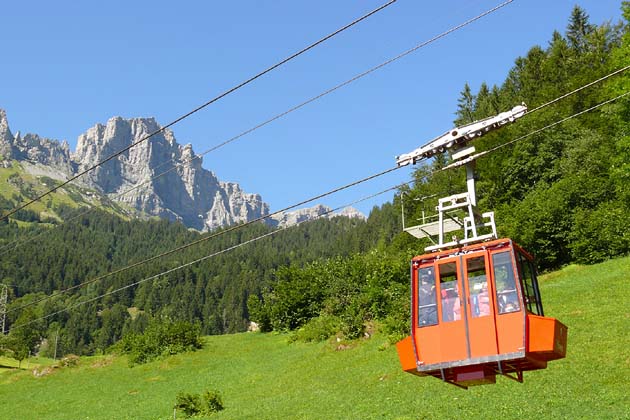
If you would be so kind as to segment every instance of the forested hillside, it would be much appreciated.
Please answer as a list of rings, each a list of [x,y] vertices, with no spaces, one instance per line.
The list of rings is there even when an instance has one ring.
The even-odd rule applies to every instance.
[[[479,150],[487,150],[526,136],[512,145],[501,148],[480,159],[477,164],[480,207],[496,210],[500,235],[511,237],[535,253],[542,269],[556,268],[569,262],[590,263],[627,253],[630,248],[630,227],[627,222],[630,198],[630,99],[626,97],[535,134],[529,134],[583,111],[630,90],[630,72],[626,72],[588,88],[523,118],[518,122],[480,139],[475,145]],[[630,18],[630,4],[624,1],[626,25],[606,23],[598,26],[589,22],[586,12],[577,7],[573,11],[564,34],[554,32],[547,46],[533,46],[525,57],[518,57],[502,86],[488,86],[483,83],[475,94],[467,84],[463,89],[458,106],[456,123],[463,123],[493,115],[523,102],[533,109],[630,64],[630,36],[627,23]],[[437,194],[441,196],[464,190],[464,173],[452,171],[436,172],[446,163],[440,159],[416,173],[417,185],[409,191],[411,198]],[[436,203],[408,200],[413,215],[419,217],[422,205],[428,208]]]
[[[37,330],[36,337],[51,337],[60,328],[60,352],[83,354],[105,349],[120,337],[124,331],[142,329],[151,318],[188,321],[199,323],[204,334],[218,334],[245,330],[248,322],[247,299],[250,294],[256,294],[272,281],[275,270],[281,266],[299,266],[316,259],[347,255],[368,250],[377,242],[366,221],[342,217],[314,221],[282,231],[256,242],[138,285],[28,326]],[[147,278],[177,266],[271,232],[271,228],[261,224],[256,224],[224,234],[216,233],[201,235],[178,224],[165,221],[126,221],[104,212],[96,211],[41,234],[37,239],[5,252],[2,256],[3,283],[10,285],[8,325],[17,325],[55,313],[69,306]],[[110,276],[106,274],[153,256],[209,236],[215,237],[185,250]],[[1,238],[14,238],[17,230],[21,237],[29,238],[33,233],[9,223],[0,226]],[[60,296],[46,299],[49,294],[72,288]],[[137,308],[132,319],[128,309]],[[91,283],[83,287],[71,288],[85,282]],[[40,340],[33,338],[33,346]]]
[[[592,263],[627,254],[630,248],[630,98],[626,96],[581,115],[576,115],[630,91],[630,71],[626,71],[522,117],[519,121],[473,142],[477,150],[496,150],[477,160],[479,206],[482,211],[495,210],[498,235],[510,237],[537,256],[540,270],[556,269],[569,263]],[[411,256],[419,254],[428,243],[400,232],[380,256],[372,254],[332,260],[300,269],[282,271],[275,288],[264,294],[261,302],[254,302],[252,315],[270,329],[284,329],[304,326],[300,333],[307,338],[326,336],[339,329],[355,337],[362,334],[367,321],[382,320],[394,339],[408,328],[408,273],[397,264]],[[466,83],[457,106],[455,125],[461,125],[503,112],[523,102],[532,110],[630,64],[630,2],[623,2],[625,23],[595,25],[589,21],[587,12],[575,6],[564,33],[554,32],[547,46],[533,46],[526,56],[517,58],[502,86],[481,85],[476,93]],[[407,220],[419,220],[424,212],[431,213],[439,198],[466,191],[464,168],[441,170],[448,164],[449,156],[439,155],[415,171],[415,181],[396,197],[394,207],[399,208],[403,197]],[[287,305],[294,305],[292,320],[287,321]],[[295,295],[304,296],[299,304],[290,298]],[[306,287],[302,277],[310,280]]]
[[[318,340],[338,333],[349,339],[361,336],[377,321],[394,339],[408,327],[408,258],[421,252],[426,244],[400,232],[400,194],[393,201],[373,210],[367,221],[340,217],[310,222],[158,278],[113,293],[66,312],[56,313],[63,309],[269,232],[271,228],[258,224],[232,231],[187,249],[110,276],[50,299],[44,297],[204,237],[177,224],[164,221],[125,221],[104,212],[94,212],[53,229],[38,223],[24,229],[13,222],[0,225],[0,247],[40,229],[50,230],[28,244],[2,251],[0,271],[3,283],[10,285],[8,325],[18,325],[36,321],[17,331],[32,351],[42,350],[41,339],[59,337],[59,353],[87,354],[106,349],[128,332],[142,330],[152,320],[180,320],[199,323],[205,335],[243,331],[252,319],[264,330],[296,330],[295,339]],[[518,122],[476,141],[477,150],[487,150],[523,138],[513,144],[498,149],[477,161],[479,207],[496,212],[499,235],[511,237],[537,256],[541,270],[553,269],[572,262],[592,263],[630,252],[630,100],[628,96],[544,130],[540,129],[629,91],[630,72],[626,71],[526,116]],[[574,8],[565,31],[552,33],[547,46],[533,46],[525,56],[518,58],[501,86],[481,85],[475,93],[469,85],[464,86],[456,112],[458,125],[502,112],[524,102],[532,109],[630,64],[630,3],[623,2],[625,23],[592,24],[584,10]],[[463,170],[441,170],[448,162],[448,156],[439,156],[414,172],[416,182],[403,189],[407,221],[415,219],[434,208],[438,197],[466,190]]]

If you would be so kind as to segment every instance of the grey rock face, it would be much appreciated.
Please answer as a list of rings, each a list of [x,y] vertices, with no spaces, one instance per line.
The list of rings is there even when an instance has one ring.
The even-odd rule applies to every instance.
[[[74,171],[74,167],[70,157],[69,144],[65,141],[59,143],[58,141],[42,138],[35,134],[27,134],[22,137],[19,132],[14,136],[10,131],[5,111],[0,109],[0,150],[1,160],[7,161],[13,159],[23,161],[27,161],[33,164],[41,164],[52,168],[63,173],[70,174]]]
[[[4,166],[8,166],[9,162],[13,157],[12,144],[13,146],[14,137],[10,131],[5,111],[0,108],[0,163]]]
[[[8,167],[13,159],[19,161],[26,171],[38,176],[44,175],[63,180],[82,172],[133,144],[138,143],[127,151],[82,176],[78,182],[107,195],[112,200],[123,203],[146,214],[180,221],[187,226],[200,230],[210,230],[222,226],[252,220],[269,214],[269,207],[258,194],[244,193],[236,183],[220,182],[214,174],[202,167],[202,160],[195,155],[191,145],[182,146],[178,144],[172,132],[166,129],[143,142],[144,138],[162,129],[153,118],[124,119],[120,117],[111,118],[105,125],[97,124],[78,137],[77,150],[71,154],[67,143],[46,139],[33,134],[13,135],[9,127],[5,111],[0,108],[0,164]]]
[[[366,220],[367,218],[363,213],[356,209],[352,207],[347,207],[334,214],[333,217],[337,217],[337,216],[341,217],[356,218],[363,220]]]
[[[8,121],[6,116],[6,112],[0,108],[0,144],[11,144],[13,141],[13,136],[9,128]]]
[[[82,171],[109,157],[118,151],[136,143],[140,143],[85,175],[84,183],[106,194],[112,199],[126,204],[148,214],[182,221],[185,225],[200,230],[209,230],[222,226],[254,219],[268,214],[269,208],[259,195],[244,193],[237,184],[220,182],[213,173],[202,167],[202,159],[196,156],[190,145],[182,146],[178,144],[170,130],[164,130],[145,141],[141,140],[162,128],[151,118],[124,119],[116,117],[109,120],[106,125],[97,124],[79,137],[76,151],[72,157],[78,164],[78,171]]]
[[[214,173],[203,168],[201,158],[196,156],[190,144],[183,146],[179,145],[170,129],[161,131],[161,126],[152,118],[124,119],[120,117],[111,118],[105,125],[97,124],[78,137],[76,152],[71,153],[67,142],[60,143],[34,134],[14,135],[10,131],[5,111],[0,108],[0,165],[9,166],[11,160],[18,160],[26,171],[38,176],[44,175],[63,180],[82,172],[107,159],[118,151],[135,145],[128,150],[87,173],[78,180],[82,184],[106,195],[114,201],[119,202],[146,214],[180,221],[187,226],[199,230],[210,230],[220,227],[252,220],[269,215],[269,208],[260,195],[246,193],[235,183],[219,181]],[[280,214],[266,220],[270,226],[285,227],[320,217],[366,217],[356,210],[348,209],[334,215],[329,207],[318,205],[313,207]],[[159,131],[147,140],[143,139]]]
[[[339,212],[332,212],[332,208],[322,205],[318,205],[311,207],[290,212],[286,212],[270,217],[270,225],[282,228],[295,225],[300,223],[319,218],[325,218],[342,217],[366,219],[365,215],[353,208],[348,207]]]
[[[23,137],[17,132],[14,141],[14,159],[19,160],[26,160],[32,163],[37,163],[52,167],[63,172],[70,174],[74,171],[74,166],[70,156],[69,145],[65,140],[61,143],[56,141],[41,137],[35,134],[28,133]]]

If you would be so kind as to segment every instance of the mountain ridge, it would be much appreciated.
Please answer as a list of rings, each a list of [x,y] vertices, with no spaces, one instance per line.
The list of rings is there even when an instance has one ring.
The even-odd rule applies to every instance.
[[[259,194],[244,192],[238,183],[222,181],[211,171],[202,167],[202,158],[194,152],[191,144],[179,145],[172,130],[162,128],[155,118],[132,118],[112,117],[105,124],[97,123],[78,137],[76,151],[71,151],[67,141],[59,141],[41,137],[37,134],[13,135],[10,129],[5,111],[0,108],[0,167],[11,167],[11,161],[18,161],[25,170],[34,176],[46,176],[60,181],[64,181],[100,163],[121,150],[129,149],[87,173],[77,181],[78,185],[95,191],[142,214],[181,222],[186,226],[203,232],[221,227],[245,222],[269,216],[270,207]],[[328,207],[317,205],[313,207],[280,214],[268,219],[267,223],[273,226],[284,227],[308,219],[317,218],[331,211]],[[354,209],[350,209],[341,214],[350,217],[366,217]]]

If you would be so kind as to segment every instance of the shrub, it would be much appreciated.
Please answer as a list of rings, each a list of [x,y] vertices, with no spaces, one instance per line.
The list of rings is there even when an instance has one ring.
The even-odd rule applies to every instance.
[[[410,304],[409,297],[401,295],[396,300],[392,306],[392,308],[387,316],[383,321],[382,326],[382,331],[387,335],[388,341],[391,345],[403,339],[410,334]]]
[[[207,390],[201,394],[195,394],[180,392],[176,397],[175,409],[183,411],[186,417],[189,417],[199,415],[208,415],[220,411],[224,409],[222,398],[219,392],[215,390]]]
[[[176,397],[175,409],[183,411],[186,417],[190,417],[201,413],[202,408],[201,399],[198,394],[193,394],[180,392]]]
[[[351,309],[345,313],[341,317],[341,331],[346,339],[355,339],[360,337],[365,333],[364,314],[360,311]]]
[[[73,354],[69,354],[62,358],[59,362],[59,366],[64,367],[74,367],[78,366],[80,360],[79,356]]]
[[[212,413],[220,411],[224,409],[222,398],[219,392],[215,390],[208,390],[203,393],[202,399],[204,403],[206,409],[208,413]]]
[[[584,264],[590,264],[603,261],[607,259],[626,254],[630,251],[630,228],[627,217],[628,211],[622,202],[603,203],[595,210],[578,210],[574,217],[573,231],[569,232],[571,253],[574,261]]]
[[[124,336],[122,340],[113,347],[118,350],[123,354],[128,354],[130,366],[146,363],[159,357],[167,356],[189,351],[193,351],[202,347],[200,336],[200,329],[199,325],[186,322],[153,322],[142,334],[132,333]]]
[[[340,322],[337,317],[326,315],[320,315],[320,316],[312,319],[301,328],[295,331],[291,336],[291,341],[315,342],[324,341],[339,331],[340,327]]]

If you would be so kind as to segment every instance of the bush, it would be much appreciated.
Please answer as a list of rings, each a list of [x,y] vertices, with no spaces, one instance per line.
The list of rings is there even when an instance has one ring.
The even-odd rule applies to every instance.
[[[394,344],[403,339],[410,334],[410,300],[408,296],[400,295],[396,300],[391,310],[382,322],[382,330],[386,335],[390,344]]]
[[[176,397],[175,409],[183,411],[186,417],[189,417],[199,415],[208,415],[220,411],[224,409],[222,398],[219,392],[215,390],[207,390],[201,394],[195,394],[180,392]]]
[[[219,392],[215,390],[208,390],[203,393],[202,399],[206,409],[208,413],[212,413],[220,411],[224,409],[222,398]]]
[[[600,262],[610,258],[628,254],[630,250],[630,229],[627,216],[628,210],[621,202],[612,202],[603,204],[593,211],[585,210],[577,211],[574,220],[574,226],[569,235],[571,239],[570,245],[572,256],[576,263],[589,264]]]
[[[290,341],[316,342],[324,341],[339,331],[340,327],[340,322],[337,317],[325,315],[320,315],[320,316],[312,319],[301,328],[295,331],[291,336]]]
[[[62,358],[59,362],[59,366],[64,367],[74,367],[78,366],[80,360],[79,356],[73,354],[69,354]]]
[[[132,333],[124,336],[122,340],[114,346],[114,350],[118,350],[123,354],[129,354],[129,366],[146,363],[157,358],[176,354],[188,351],[193,351],[202,347],[200,336],[200,326],[187,322],[153,322],[142,334]]]
[[[183,411],[186,417],[190,417],[196,415],[200,413],[202,409],[202,405],[200,395],[180,392],[176,397],[175,409]]]
[[[354,339],[359,338],[364,335],[365,329],[365,316],[363,311],[355,306],[351,306],[346,312],[341,315],[341,331],[346,339]]]

